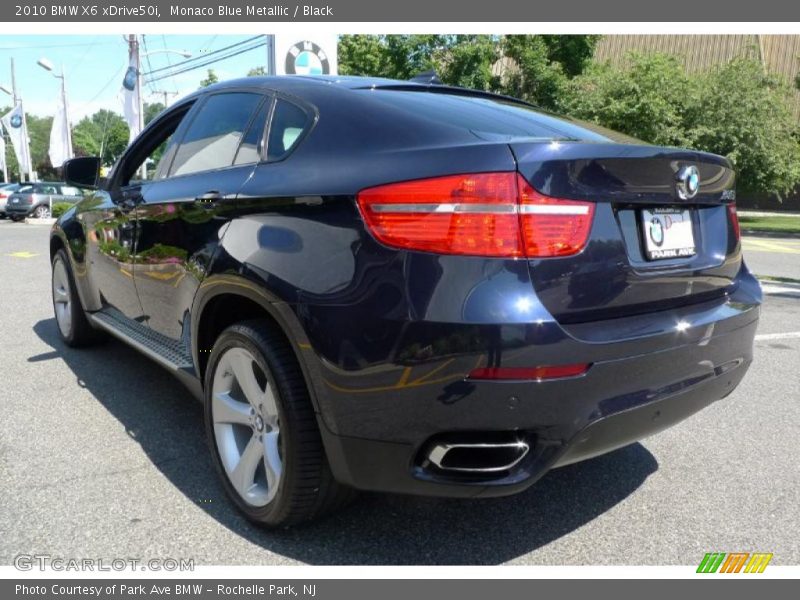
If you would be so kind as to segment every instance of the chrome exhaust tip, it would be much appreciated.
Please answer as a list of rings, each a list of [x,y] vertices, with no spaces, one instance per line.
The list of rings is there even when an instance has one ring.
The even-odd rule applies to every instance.
[[[522,461],[530,450],[529,444],[523,440],[514,440],[506,442],[442,442],[434,444],[427,453],[427,460],[438,469],[447,472],[474,473],[492,473],[506,471],[511,469]]]

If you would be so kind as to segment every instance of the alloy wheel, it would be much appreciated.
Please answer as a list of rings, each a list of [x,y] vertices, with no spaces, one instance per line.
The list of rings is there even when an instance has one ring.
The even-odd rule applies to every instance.
[[[65,264],[62,259],[57,259],[53,266],[52,289],[54,306],[57,323],[62,335],[66,338],[69,338],[72,328],[72,317],[71,294],[69,278]]]
[[[283,465],[280,447],[280,422],[275,390],[260,365],[249,351],[239,346],[226,351],[219,359],[213,378],[211,406],[214,433],[217,450],[229,481],[243,501],[254,507],[265,506],[275,497],[282,477]]]
[[[45,206],[40,206],[35,209],[34,214],[35,218],[49,218],[51,213],[49,207]]]

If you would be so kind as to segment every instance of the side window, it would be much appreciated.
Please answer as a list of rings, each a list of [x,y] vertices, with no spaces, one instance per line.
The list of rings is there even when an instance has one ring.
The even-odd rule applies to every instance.
[[[214,94],[202,105],[189,126],[177,150],[169,176],[183,175],[226,167],[232,165],[240,141],[253,113],[263,98],[262,95],[251,93],[234,93]]]
[[[270,128],[267,150],[269,161],[279,160],[285,156],[294,148],[310,121],[309,115],[296,105],[282,99],[278,99],[275,108]]]
[[[158,119],[155,129],[143,137],[137,138],[129,154],[125,154],[120,168],[120,172],[115,174],[115,185],[122,187],[139,184],[144,180],[161,179],[167,176],[167,172],[176,148],[176,138],[175,134],[192,106],[191,101],[174,108],[167,114]],[[144,177],[143,171],[147,171]]]
[[[241,144],[234,160],[234,164],[248,164],[260,161],[260,150],[262,143],[267,119],[272,102],[267,99],[262,105],[249,127],[247,133],[242,140]]]

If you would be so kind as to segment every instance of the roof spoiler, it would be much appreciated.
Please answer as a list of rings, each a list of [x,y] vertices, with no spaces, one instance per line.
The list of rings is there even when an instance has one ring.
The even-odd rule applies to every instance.
[[[444,85],[435,70],[431,69],[426,71],[421,72],[416,75],[409,80],[414,83],[433,85]]]

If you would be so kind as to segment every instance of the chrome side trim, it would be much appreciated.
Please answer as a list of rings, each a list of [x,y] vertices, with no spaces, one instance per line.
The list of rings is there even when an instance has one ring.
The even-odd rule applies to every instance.
[[[374,204],[369,207],[375,213],[402,213],[435,214],[473,213],[486,214],[527,214],[550,215],[587,215],[590,207],[583,205],[568,205],[526,204],[521,205],[511,204],[462,203],[399,203],[395,204]]]

